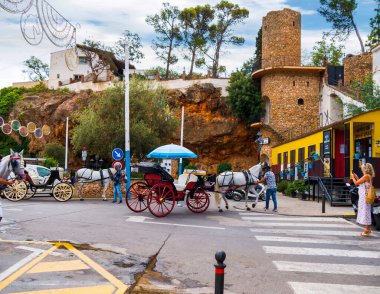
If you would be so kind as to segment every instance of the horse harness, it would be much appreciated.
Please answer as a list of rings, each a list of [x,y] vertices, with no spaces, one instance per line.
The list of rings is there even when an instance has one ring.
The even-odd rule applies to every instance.
[[[255,183],[254,177],[249,170],[246,171],[242,171],[246,181],[245,185],[244,190],[247,191],[249,186]],[[233,186],[234,180],[234,173],[235,172],[231,171],[231,178],[228,184],[225,184],[224,182],[227,175],[228,174],[223,175],[223,180],[221,185],[218,186],[221,187],[228,187]],[[239,186],[239,187],[243,188],[243,186]]]
[[[92,180],[92,178],[94,170],[90,169],[85,169],[81,175],[78,172],[78,178],[83,178],[90,181]],[[100,177],[101,185],[104,186],[104,180],[108,179],[112,179],[111,177],[112,173],[110,169],[109,168],[107,169],[108,173],[108,177],[104,177],[103,170],[101,169],[99,170],[100,174]],[[90,178],[87,178],[83,177],[85,172],[87,172],[85,171],[89,170],[91,171]],[[95,179],[94,182],[96,181]]]

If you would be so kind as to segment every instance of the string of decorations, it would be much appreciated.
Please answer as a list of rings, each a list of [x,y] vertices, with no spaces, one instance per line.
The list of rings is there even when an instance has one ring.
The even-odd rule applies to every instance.
[[[40,139],[44,137],[42,136],[48,136],[51,132],[51,128],[47,125],[43,125],[41,128],[37,126],[34,122],[29,122],[26,126],[22,126],[20,122],[17,120],[13,120],[8,123],[6,123],[4,119],[0,116],[0,127],[2,131],[5,135],[10,135],[13,131],[18,132],[21,137],[26,137],[33,134],[35,138]]]
[[[74,70],[79,62],[76,41],[76,27],[73,25],[56,10],[50,3],[45,0],[0,0],[0,7],[9,12],[15,14],[21,14],[20,19],[20,26],[23,37],[29,44],[35,46],[40,44],[44,35],[56,46],[70,48],[67,52],[65,60],[69,69]]]

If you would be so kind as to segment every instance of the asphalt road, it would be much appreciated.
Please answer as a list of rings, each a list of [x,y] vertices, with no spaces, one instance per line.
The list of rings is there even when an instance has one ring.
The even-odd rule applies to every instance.
[[[380,239],[378,235],[365,239],[359,237],[360,229],[354,223],[338,218],[285,217],[277,215],[233,210],[220,213],[211,205],[208,211],[202,214],[193,214],[185,207],[175,207],[170,215],[161,219],[153,218],[149,211],[138,214],[129,211],[125,204],[97,201],[73,201],[59,203],[50,198],[36,199],[14,203],[2,199],[4,218],[0,225],[0,293],[46,293],[122,293],[126,290],[133,293],[213,293],[215,252],[222,249],[227,253],[225,283],[226,293],[380,293]]]

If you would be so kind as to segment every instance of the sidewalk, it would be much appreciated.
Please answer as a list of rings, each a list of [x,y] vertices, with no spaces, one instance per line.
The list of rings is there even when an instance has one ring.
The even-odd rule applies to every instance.
[[[273,206],[273,202],[274,201],[270,200],[269,210],[264,212],[265,202],[263,201],[259,201],[255,208],[252,209],[252,203],[249,202],[248,205],[251,209],[251,211],[259,213],[270,213],[282,215],[297,216],[335,216],[342,217],[355,216],[352,206],[341,206],[331,207],[329,202],[326,200],[325,213],[322,213],[322,202],[320,202],[309,200],[304,201],[297,198],[293,198],[288,196],[284,196],[280,193],[277,193],[278,212],[276,213],[272,212]],[[230,206],[240,210],[245,210],[245,201],[236,202],[232,200],[229,200]]]

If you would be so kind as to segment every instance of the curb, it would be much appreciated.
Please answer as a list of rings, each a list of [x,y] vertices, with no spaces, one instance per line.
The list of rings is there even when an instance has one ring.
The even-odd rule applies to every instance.
[[[335,217],[348,218],[353,217],[356,215],[354,214],[347,214],[325,215],[311,215],[313,214],[307,215],[292,214],[280,213],[275,213],[268,211],[257,211],[250,209],[252,210],[247,210],[244,208],[237,207],[235,206],[231,206],[234,208],[238,210],[254,213],[263,214],[279,215],[284,216],[306,217]]]

